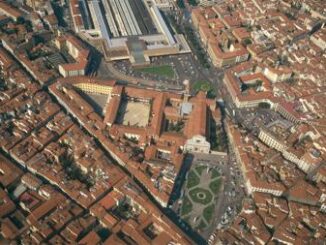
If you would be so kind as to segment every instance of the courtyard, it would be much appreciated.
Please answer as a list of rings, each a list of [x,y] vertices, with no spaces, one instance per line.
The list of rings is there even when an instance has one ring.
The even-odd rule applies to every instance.
[[[95,112],[102,116],[105,112],[103,111],[107,102],[108,98],[108,95],[102,94],[93,93],[80,91],[78,89],[78,93],[93,107]]]
[[[142,127],[146,127],[148,124],[150,113],[150,106],[148,103],[140,102],[129,100],[123,100],[120,105],[117,118],[117,123],[122,124],[128,126]]]

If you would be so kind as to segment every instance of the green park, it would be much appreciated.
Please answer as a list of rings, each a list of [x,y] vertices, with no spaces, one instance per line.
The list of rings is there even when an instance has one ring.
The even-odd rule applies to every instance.
[[[160,76],[163,77],[171,78],[171,79],[175,77],[175,72],[172,66],[170,65],[161,65],[159,66],[152,66],[141,68],[137,68],[137,71],[144,73],[147,73]]]
[[[217,168],[205,165],[198,165],[192,167],[188,172],[185,184],[184,193],[180,210],[181,217],[191,225],[195,229],[199,231],[205,230],[211,223],[215,212],[218,195],[223,187],[223,179],[218,169]]]

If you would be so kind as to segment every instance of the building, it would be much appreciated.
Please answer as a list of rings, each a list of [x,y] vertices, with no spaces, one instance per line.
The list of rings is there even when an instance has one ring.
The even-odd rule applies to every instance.
[[[109,0],[101,1],[94,0],[88,1],[83,0],[81,1],[74,0],[70,2],[70,12],[74,25],[74,29],[81,37],[89,42],[101,47],[106,60],[110,61],[115,60],[129,59],[133,65],[145,65],[149,64],[149,58],[155,56],[168,55],[191,52],[189,47],[183,35],[173,35],[163,17],[160,7],[165,9],[169,3],[162,3],[162,1],[146,1],[142,0],[128,1]]]
[[[0,4],[0,13],[4,14],[4,15],[8,16],[14,20],[15,21],[16,21],[21,17],[23,17],[23,13],[21,11],[14,7],[4,1],[1,1]]]
[[[72,35],[68,34],[63,36],[59,36],[55,41],[57,48],[61,50],[65,49],[68,51],[69,55],[71,55],[75,61],[75,63],[61,64],[59,66],[59,70],[60,74],[64,77],[77,76],[82,76],[86,74],[89,62],[90,62],[90,53],[89,49],[86,48],[80,40]]]
[[[323,50],[326,50],[326,27],[325,27],[321,29],[312,35],[311,36],[310,38],[313,43]]]
[[[228,28],[229,22],[227,19],[219,17],[219,14],[214,7],[209,7],[205,8],[196,8],[192,10],[191,17],[194,26],[198,31],[202,42],[207,50],[207,52],[213,64],[218,67],[232,66],[232,65],[243,62],[248,60],[249,56],[249,52],[240,43],[236,43],[231,40],[230,35],[226,31]]]
[[[50,91],[58,100],[93,136],[98,138],[114,159],[121,165],[127,168],[162,205],[166,206],[173,188],[175,179],[183,164],[184,152],[193,152],[210,153],[210,122],[217,119],[212,117],[217,114],[216,100],[206,98],[205,92],[199,92],[194,96],[173,92],[164,92],[156,90],[131,87],[118,84],[114,81],[103,81],[87,77],[64,78],[50,86]],[[104,103],[99,111],[95,112],[78,90],[91,96],[101,96]],[[83,168],[85,172],[89,171],[89,163],[79,163],[88,167]]]
[[[263,73],[270,81],[274,83],[277,82],[283,82],[290,79],[292,77],[293,73],[291,69],[286,67],[280,67],[276,68],[270,67],[266,67],[263,71]]]

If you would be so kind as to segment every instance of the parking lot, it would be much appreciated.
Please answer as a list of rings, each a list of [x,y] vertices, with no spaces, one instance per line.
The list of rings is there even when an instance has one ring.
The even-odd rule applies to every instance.
[[[174,71],[174,76],[165,76],[161,74],[153,74],[146,72],[141,72],[141,69],[133,68],[129,61],[117,61],[113,63],[114,68],[123,74],[132,77],[150,81],[156,81],[164,86],[165,85],[171,87],[182,87],[185,80],[189,81],[191,85],[199,81],[209,81],[214,85],[214,89],[217,91],[223,75],[222,71],[214,68],[206,69],[200,66],[197,61],[192,54],[182,54],[178,55],[174,55],[155,57],[151,58],[151,66],[155,67],[164,66],[171,66]],[[104,71],[99,73],[105,73],[105,69]]]
[[[269,124],[272,122],[282,118],[278,113],[274,111],[269,109],[257,108],[251,108],[247,109],[237,110],[236,116],[235,118],[242,126],[251,131],[254,135],[258,135],[259,131],[261,127]]]

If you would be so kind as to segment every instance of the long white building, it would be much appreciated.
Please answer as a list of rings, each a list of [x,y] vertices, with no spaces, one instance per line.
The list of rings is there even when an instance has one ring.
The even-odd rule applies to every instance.
[[[113,60],[128,59],[136,65],[143,65],[149,63],[149,58],[153,56],[167,55],[192,52],[191,51],[183,35],[173,34],[165,21],[160,8],[157,6],[155,1],[147,0],[70,0],[71,13],[73,20],[75,31],[85,40],[101,46],[106,60]]]

